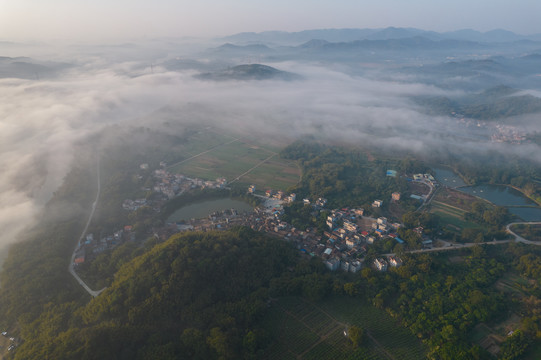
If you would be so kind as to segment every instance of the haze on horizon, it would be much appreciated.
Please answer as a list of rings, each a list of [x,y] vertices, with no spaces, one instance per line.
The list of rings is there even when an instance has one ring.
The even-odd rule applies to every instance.
[[[519,0],[511,2],[506,0],[446,1],[423,0],[401,1],[396,0],[366,1],[339,0],[335,1],[317,1],[305,0],[285,1],[238,0],[230,1],[204,0],[196,2],[165,0],[150,1],[146,0],[124,0],[114,1],[96,0],[91,2],[62,0],[53,0],[45,2],[32,0],[0,1],[0,41],[50,41],[55,40],[109,42],[136,39],[150,39],[156,37],[208,37],[229,35],[240,32],[257,32],[273,30],[284,31],[296,31],[325,28],[363,28],[410,27],[441,32],[463,29],[472,29],[484,32],[496,29],[503,29],[526,35],[541,33],[539,18],[541,3],[535,0]]]

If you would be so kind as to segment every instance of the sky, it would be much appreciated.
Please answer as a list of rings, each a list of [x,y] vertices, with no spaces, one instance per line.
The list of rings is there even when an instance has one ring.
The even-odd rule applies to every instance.
[[[254,0],[189,0],[92,0],[0,0],[0,40],[9,41],[49,40],[114,41],[168,36],[173,37],[208,37],[229,35],[240,32],[257,32],[271,30],[296,31],[321,28],[359,28],[410,27],[438,31],[450,31],[467,28],[484,31],[501,28],[525,35],[541,33],[541,2],[537,0],[444,0],[381,0],[375,1],[345,0],[276,0],[272,1]]]

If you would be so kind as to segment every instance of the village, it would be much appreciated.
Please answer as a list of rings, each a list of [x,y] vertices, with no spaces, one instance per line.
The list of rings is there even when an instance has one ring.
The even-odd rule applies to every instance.
[[[363,208],[328,209],[326,198],[302,199],[304,206],[310,206],[314,214],[324,212],[328,214],[326,221],[326,230],[322,234],[311,228],[298,229],[281,219],[284,212],[284,206],[296,201],[296,194],[286,194],[280,190],[265,189],[264,195],[256,194],[256,185],[250,185],[246,193],[258,197],[262,200],[262,204],[250,212],[240,212],[234,209],[216,211],[204,218],[175,222],[170,222],[159,228],[154,228],[148,235],[155,237],[156,241],[164,241],[176,233],[188,231],[203,231],[226,230],[235,226],[243,226],[278,237],[293,244],[303,255],[321,258],[326,267],[331,271],[341,270],[354,273],[365,267],[371,267],[380,271],[385,271],[390,267],[401,266],[402,260],[395,255],[366,256],[370,247],[376,242],[391,238],[398,244],[405,244],[396,233],[402,224],[390,221],[384,217],[374,218],[366,216]],[[208,181],[169,173],[166,169],[166,164],[162,162],[159,169],[153,171],[154,186],[150,189],[156,196],[132,200],[127,198],[122,205],[123,210],[133,212],[144,206],[149,207],[158,213],[165,202],[181,195],[188,190],[209,188],[214,189],[227,189],[227,180],[219,177],[216,181]],[[135,241],[136,235],[131,224],[108,234],[97,237],[90,232],[79,243],[74,260],[74,266],[90,261],[104,251],[112,249],[126,241]],[[428,174],[416,174],[411,181],[421,182],[434,187],[434,178]],[[423,228],[414,229],[423,240],[423,247],[431,247],[433,240],[423,237]],[[389,200],[395,202],[400,201],[401,193],[395,192]],[[383,200],[375,199],[371,206],[377,208],[383,206]],[[396,171],[388,170],[387,176],[396,176]],[[139,167],[143,170],[148,170],[148,164],[143,164]],[[422,202],[426,197],[411,195]]]

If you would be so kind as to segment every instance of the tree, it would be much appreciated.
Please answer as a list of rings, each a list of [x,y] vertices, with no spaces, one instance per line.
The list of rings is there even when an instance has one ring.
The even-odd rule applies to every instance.
[[[361,343],[362,345],[363,337],[364,333],[362,329],[356,326],[352,326],[348,329],[347,334],[348,332],[348,337],[352,343],[354,348],[357,348]]]

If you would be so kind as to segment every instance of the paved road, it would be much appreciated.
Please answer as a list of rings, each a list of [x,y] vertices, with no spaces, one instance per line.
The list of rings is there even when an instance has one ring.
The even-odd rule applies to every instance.
[[[495,241],[476,243],[455,244],[447,243],[445,247],[441,247],[426,249],[415,250],[405,251],[407,253],[413,253],[436,252],[441,251],[454,250],[464,248],[472,247],[476,245],[495,245],[507,243],[511,242],[514,240],[503,240],[499,241]],[[515,237],[514,241],[526,244],[532,245],[541,246],[541,242],[537,242],[526,239],[518,235],[511,230],[511,226],[520,224],[531,225],[541,224],[541,222],[515,222],[507,225],[506,228],[507,232]],[[395,256],[394,252],[389,254],[383,254],[383,256]]]
[[[104,288],[98,291],[91,290],[87,284],[78,276],[74,269],[74,263],[76,252],[82,239],[84,238],[94,214],[98,201],[101,191],[100,168],[99,160],[98,158],[97,167],[97,180],[98,184],[96,198],[92,205],[92,209],[84,229],[80,237],[77,242],[76,246],[73,251],[69,267],[69,272],[84,289],[93,297],[97,296],[106,289]]]
[[[511,226],[516,225],[522,224],[527,225],[532,225],[541,224],[541,222],[515,222],[507,225],[506,228],[507,232],[514,236],[515,237],[515,241],[520,242],[527,244],[541,246],[541,242],[537,242],[529,240],[526,239],[518,235],[511,230]]]

